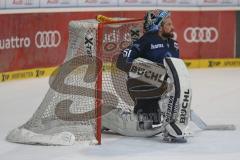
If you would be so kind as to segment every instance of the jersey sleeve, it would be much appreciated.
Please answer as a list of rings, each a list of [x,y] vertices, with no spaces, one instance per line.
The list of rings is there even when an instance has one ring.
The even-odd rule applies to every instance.
[[[173,40],[173,46],[175,50],[176,54],[172,57],[176,58],[180,58],[179,45],[177,41]]]
[[[129,70],[134,59],[138,58],[139,56],[140,58],[146,46],[144,42],[144,40],[145,39],[141,38],[140,39],[136,41],[131,45],[122,51],[119,56],[117,60],[117,67],[122,70],[124,71],[128,71]]]

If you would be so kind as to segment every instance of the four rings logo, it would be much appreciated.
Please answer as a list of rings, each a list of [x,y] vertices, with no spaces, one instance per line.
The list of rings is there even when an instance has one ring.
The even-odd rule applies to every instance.
[[[55,30],[53,31],[38,31],[35,36],[35,44],[37,48],[43,48],[58,47],[61,42],[61,36],[59,31]]]
[[[216,28],[214,27],[187,27],[189,28],[185,29],[184,34],[184,39],[189,43],[194,43],[192,42],[198,43],[202,42],[203,43],[213,43],[218,39],[219,35],[219,34]]]

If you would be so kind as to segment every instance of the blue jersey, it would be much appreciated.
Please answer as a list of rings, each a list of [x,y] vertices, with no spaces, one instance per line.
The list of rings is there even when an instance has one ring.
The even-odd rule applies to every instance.
[[[179,58],[179,52],[178,43],[174,40],[169,38],[165,40],[161,38],[158,34],[158,32],[149,32],[145,34],[141,37],[141,38],[134,42],[133,45],[132,45],[124,50],[122,54],[123,54],[124,59],[126,60],[125,62],[131,63],[133,60],[139,57],[147,59],[157,63],[163,64],[163,59],[166,57],[172,57]]]

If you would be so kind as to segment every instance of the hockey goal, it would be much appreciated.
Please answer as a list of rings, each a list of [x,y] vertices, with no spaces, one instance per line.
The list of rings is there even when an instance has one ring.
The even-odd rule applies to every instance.
[[[69,24],[69,38],[67,54],[63,64],[53,73],[49,80],[50,88],[42,102],[30,120],[23,125],[11,131],[7,137],[8,141],[21,143],[32,144],[61,145],[70,145],[76,142],[88,142],[96,144],[101,144],[101,117],[108,113],[113,108],[120,108],[124,110],[129,110],[133,109],[133,102],[130,97],[127,90],[125,80],[126,74],[115,67],[115,60],[120,51],[125,48],[135,40],[139,38],[143,33],[143,23],[141,19],[122,20],[100,23],[94,19],[89,20],[71,21]]]

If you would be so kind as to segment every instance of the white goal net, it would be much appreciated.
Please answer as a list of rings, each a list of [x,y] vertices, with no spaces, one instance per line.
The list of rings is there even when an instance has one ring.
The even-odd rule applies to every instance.
[[[101,23],[95,20],[81,20],[79,21],[71,21],[69,24],[69,38],[67,54],[63,64],[53,73],[49,80],[50,88],[42,102],[30,120],[23,125],[11,131],[7,137],[8,141],[13,142],[31,144],[60,145],[70,145],[76,142],[86,142],[101,144],[101,117],[113,108],[119,108],[129,110],[133,109],[133,102],[128,93],[125,81],[126,74],[115,68],[115,60],[118,54],[131,43],[142,35],[143,31],[143,25],[141,20],[125,20]]]

